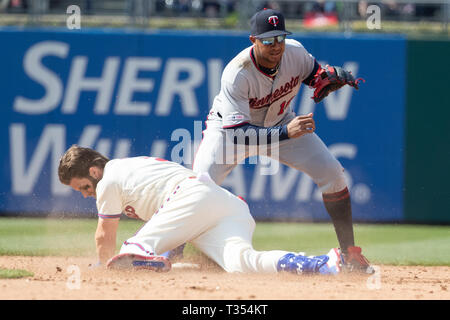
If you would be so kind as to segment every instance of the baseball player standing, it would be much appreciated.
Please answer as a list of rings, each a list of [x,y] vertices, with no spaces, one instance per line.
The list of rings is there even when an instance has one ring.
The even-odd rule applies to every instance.
[[[280,250],[268,251],[255,251],[252,246],[252,239],[255,223],[245,201],[217,185],[204,174],[197,177],[193,171],[173,162],[151,157],[138,157],[110,160],[96,151],[74,145],[61,158],[58,170],[58,175],[61,182],[80,192],[86,197],[95,197],[99,217],[95,238],[98,257],[100,262],[110,268],[122,269],[127,268],[141,268],[159,271],[170,271],[171,261],[160,254],[171,250],[185,243],[190,242],[228,272],[256,272],[275,273],[283,271],[302,273],[335,274],[341,270],[341,255],[337,249],[331,249],[327,255],[309,256]],[[116,245],[116,233],[122,212],[128,216],[146,221],[143,227],[133,236],[124,242],[118,255],[114,256]]]
[[[314,101],[319,102],[332,92],[347,84],[357,89],[359,80],[355,80],[352,74],[339,67],[321,66],[311,54],[298,41],[284,38],[291,33],[285,30],[285,22],[282,13],[271,9],[265,9],[256,13],[251,20],[251,34],[249,38],[253,45],[240,52],[225,68],[222,75],[220,92],[215,98],[207,119],[202,141],[196,153],[193,166],[194,173],[207,172],[219,186],[237,164],[252,156],[260,155],[269,156],[278,160],[282,163],[305,173],[311,177],[321,190],[325,207],[333,223],[344,259],[346,270],[368,272],[372,270],[367,260],[361,253],[361,247],[355,247],[350,196],[342,166],[315,133],[315,124],[312,113],[298,116],[293,111],[290,103],[297,94],[302,83],[314,89]]]

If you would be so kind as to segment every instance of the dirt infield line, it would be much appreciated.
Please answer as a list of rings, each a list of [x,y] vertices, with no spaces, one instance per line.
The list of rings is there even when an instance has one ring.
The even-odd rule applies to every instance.
[[[118,299],[125,300],[431,300],[450,300],[450,267],[398,266],[381,265],[374,276],[341,274],[337,276],[312,276],[285,274],[270,275],[266,274],[228,274],[213,266],[197,268],[190,266],[183,268],[175,268],[167,273],[115,271],[106,270],[101,268],[93,269],[88,266],[95,260],[87,257],[44,257],[0,256],[0,268],[23,269],[33,272],[34,276],[20,279],[0,279],[0,300],[101,300],[105,299],[112,300]]]

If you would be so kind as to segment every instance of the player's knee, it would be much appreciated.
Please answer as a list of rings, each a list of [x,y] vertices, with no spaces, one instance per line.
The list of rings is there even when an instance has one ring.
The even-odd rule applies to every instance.
[[[333,193],[338,192],[346,188],[348,184],[347,185],[347,180],[342,167],[338,168],[340,169],[334,170],[331,175],[330,173],[327,177],[319,186],[320,191],[324,194],[329,193]]]

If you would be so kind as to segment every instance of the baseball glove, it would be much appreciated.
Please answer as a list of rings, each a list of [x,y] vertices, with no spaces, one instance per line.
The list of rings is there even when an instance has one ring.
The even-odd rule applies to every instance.
[[[359,88],[359,81],[365,82],[365,80],[361,78],[355,79],[351,72],[345,70],[339,67],[326,65],[325,68],[321,68],[314,77],[312,88],[313,86],[314,90],[313,100],[317,103],[323,100],[330,93],[339,89],[347,84],[353,87],[358,90]]]

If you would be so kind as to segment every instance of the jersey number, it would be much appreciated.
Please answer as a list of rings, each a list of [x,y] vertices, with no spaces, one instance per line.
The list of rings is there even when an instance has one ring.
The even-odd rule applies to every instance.
[[[139,219],[139,218],[135,211],[134,207],[133,207],[129,205],[125,207],[125,211],[124,209],[126,215],[131,218],[138,219]]]
[[[287,101],[285,101],[280,105],[280,109],[278,113],[278,115],[280,115],[284,113],[284,112],[287,108],[294,97],[293,97]]]

